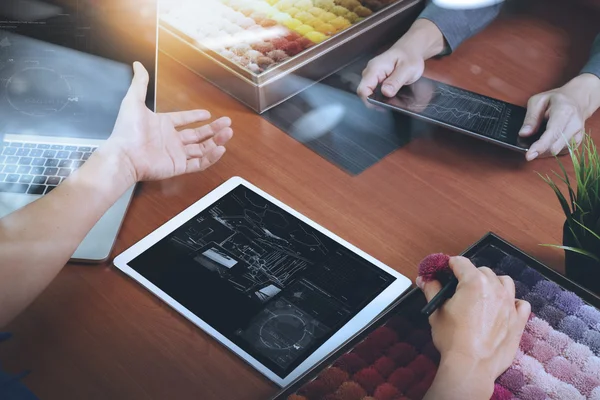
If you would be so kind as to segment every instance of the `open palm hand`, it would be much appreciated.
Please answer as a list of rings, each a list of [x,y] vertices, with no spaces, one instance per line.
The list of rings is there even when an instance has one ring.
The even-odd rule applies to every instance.
[[[132,177],[136,181],[160,180],[183,174],[205,170],[217,162],[225,152],[225,144],[232,138],[231,119],[224,117],[196,128],[180,129],[186,126],[209,120],[211,116],[207,110],[197,110],[168,113],[154,113],[146,107],[145,102],[149,77],[148,71],[137,61],[134,65],[134,78],[127,94],[123,100],[113,132],[105,145],[125,159],[125,164],[129,166]]]

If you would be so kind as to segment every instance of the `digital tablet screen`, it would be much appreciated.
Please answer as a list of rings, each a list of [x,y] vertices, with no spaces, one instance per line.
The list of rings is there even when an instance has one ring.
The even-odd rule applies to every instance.
[[[528,139],[519,137],[519,132],[525,119],[526,109],[522,107],[427,78],[423,77],[413,84],[402,87],[396,96],[388,98],[379,91],[368,99],[373,103],[399,111],[443,126],[447,128],[487,139],[525,152],[533,142],[537,139],[538,135]]]
[[[243,185],[239,185],[129,262],[130,267],[282,378],[286,376],[395,281],[395,277],[371,263]]]

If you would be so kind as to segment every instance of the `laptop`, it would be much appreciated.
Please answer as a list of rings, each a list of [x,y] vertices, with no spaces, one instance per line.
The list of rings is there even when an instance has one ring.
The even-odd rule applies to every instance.
[[[105,0],[100,1],[86,0],[0,0],[0,218],[48,194],[78,169],[111,134],[123,99],[131,83],[133,61],[141,61],[151,76],[146,103],[150,110],[156,110],[155,96],[157,60],[157,0],[137,0],[133,1]],[[133,186],[109,209],[88,234],[72,256],[72,261],[101,262],[109,257],[134,191]]]

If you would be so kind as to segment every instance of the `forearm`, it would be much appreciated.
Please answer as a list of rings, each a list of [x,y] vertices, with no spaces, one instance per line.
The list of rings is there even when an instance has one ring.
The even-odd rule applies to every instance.
[[[585,121],[600,108],[600,78],[594,74],[588,73],[583,73],[569,81],[564,87],[573,97],[580,108]]]
[[[445,42],[444,54],[448,54],[454,51],[466,40],[480,32],[486,27],[499,15],[502,5],[500,4],[481,8],[460,10],[461,9],[444,9],[432,3],[429,3],[417,19],[419,20],[427,20],[436,26],[441,33]],[[441,51],[437,54],[443,53]]]
[[[465,360],[455,357],[441,360],[435,379],[423,400],[489,400],[493,394],[494,388],[494,377],[486,374],[485,370]]]
[[[391,48],[400,48],[405,52],[418,56],[425,60],[433,57],[442,52],[445,47],[445,40],[443,35],[436,25],[430,21],[425,19],[417,19],[410,28]]]
[[[0,328],[6,324],[33,301],[45,288],[72,256],[79,244],[95,224],[111,206],[133,183],[131,176],[125,172],[117,154],[113,154],[101,148],[77,171],[49,194],[5,217],[0,220]]]

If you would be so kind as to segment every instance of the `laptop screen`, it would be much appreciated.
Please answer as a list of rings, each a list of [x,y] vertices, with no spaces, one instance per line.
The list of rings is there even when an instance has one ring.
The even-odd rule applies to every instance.
[[[157,43],[157,0],[0,0],[0,135],[9,134],[106,139],[111,133],[122,101],[131,83],[133,61],[140,61],[150,74],[146,105],[155,110],[155,86]]]

